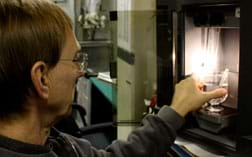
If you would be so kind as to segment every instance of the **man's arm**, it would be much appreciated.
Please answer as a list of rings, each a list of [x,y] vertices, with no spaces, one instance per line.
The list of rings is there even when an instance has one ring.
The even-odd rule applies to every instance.
[[[109,156],[114,157],[160,157],[165,156],[169,148],[173,143],[176,137],[176,130],[182,126],[184,119],[172,109],[167,106],[163,106],[157,116],[149,115],[144,118],[142,122],[142,126],[138,128],[129,135],[127,141],[120,140],[116,140],[105,150],[98,150],[93,147],[86,141],[78,139],[75,139],[76,144],[76,148],[81,152],[83,152],[81,157],[87,157],[85,156],[94,157],[92,156],[101,157],[105,157]]]
[[[175,139],[176,135],[176,130],[182,126],[184,120],[183,117],[189,112],[197,109],[206,102],[213,98],[224,96],[228,92],[224,89],[217,89],[209,92],[205,92],[200,89],[202,89],[199,83],[193,78],[189,77],[178,84],[176,86],[171,105],[171,107],[163,106],[157,115],[149,115],[144,118],[142,122],[143,125],[131,133],[126,141],[117,140],[112,143],[106,150],[97,150],[89,145],[84,146],[81,142],[77,140],[77,146],[79,150],[82,150],[87,153],[86,155],[92,157],[94,156],[99,157],[108,157],[106,156],[116,157],[164,157],[168,149],[173,143]]]

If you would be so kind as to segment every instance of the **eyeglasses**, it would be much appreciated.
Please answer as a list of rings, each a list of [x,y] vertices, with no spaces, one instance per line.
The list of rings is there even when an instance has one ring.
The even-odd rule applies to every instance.
[[[73,62],[78,63],[79,67],[81,72],[86,72],[88,67],[88,54],[84,52],[79,51],[79,53],[78,51],[72,61]],[[63,61],[68,61],[68,59],[60,59]]]
[[[73,60],[73,62],[74,62],[78,63],[80,68],[81,72],[86,72],[88,67],[88,54],[84,52],[80,52],[76,53],[76,54]]]

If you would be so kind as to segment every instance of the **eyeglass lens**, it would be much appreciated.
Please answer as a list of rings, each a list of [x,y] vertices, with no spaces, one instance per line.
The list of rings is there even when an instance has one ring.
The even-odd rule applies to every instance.
[[[79,52],[81,53],[77,53],[76,58],[75,60],[80,64],[80,68],[82,72],[86,72],[87,71],[88,63],[88,54],[84,52]]]

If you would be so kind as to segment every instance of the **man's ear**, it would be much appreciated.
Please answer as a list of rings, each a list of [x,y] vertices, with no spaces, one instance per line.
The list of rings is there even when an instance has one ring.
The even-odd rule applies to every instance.
[[[47,65],[43,62],[41,61],[37,61],[33,66],[31,70],[31,77],[33,84],[34,87],[38,94],[38,95],[44,99],[48,99],[49,94],[48,73],[48,69]]]

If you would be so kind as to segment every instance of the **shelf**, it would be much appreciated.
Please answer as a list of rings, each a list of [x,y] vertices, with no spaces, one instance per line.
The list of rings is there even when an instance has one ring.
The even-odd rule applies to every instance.
[[[79,42],[82,48],[83,47],[112,47],[112,41],[110,40],[92,40],[88,41],[79,41]]]
[[[222,134],[216,134],[210,133],[201,129],[197,128],[190,128],[192,129],[187,129],[182,132],[181,133],[182,137],[184,135],[186,135],[186,137],[193,137],[195,141],[197,138],[199,141],[204,143],[205,142],[209,144],[210,145],[217,147],[223,151],[235,152],[236,150],[236,143],[234,137],[230,136],[232,135]]]

